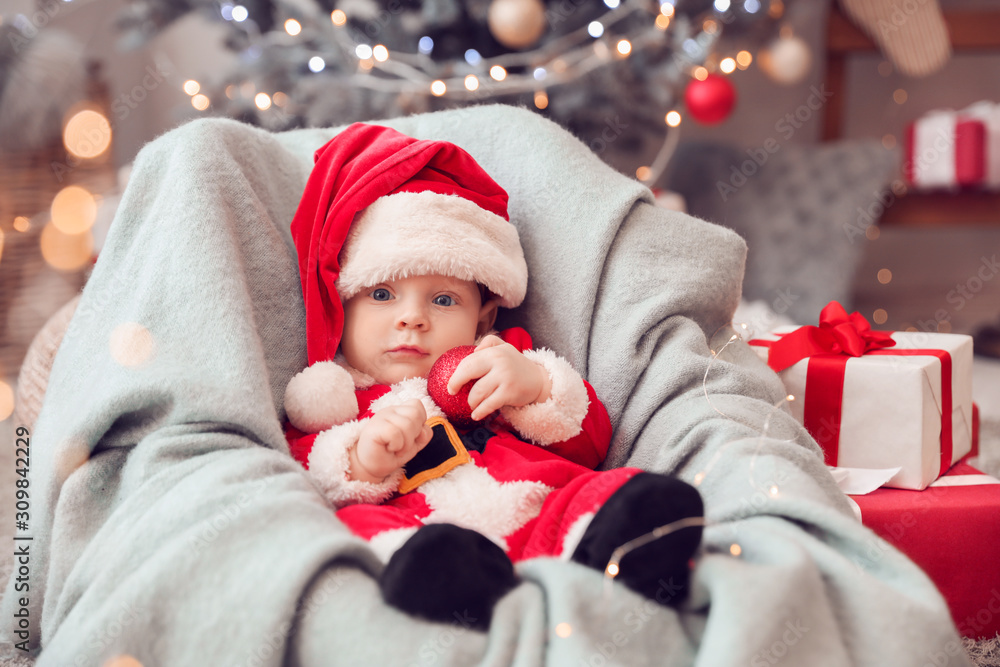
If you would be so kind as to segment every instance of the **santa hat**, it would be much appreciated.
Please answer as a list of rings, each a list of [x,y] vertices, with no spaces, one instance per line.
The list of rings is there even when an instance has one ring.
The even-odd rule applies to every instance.
[[[516,228],[508,221],[507,194],[464,150],[449,142],[413,139],[387,127],[356,123],[345,129],[315,153],[315,163],[290,228],[297,252],[305,306],[308,360],[310,365],[333,359],[341,341],[344,317],[342,302],[371,285],[416,275],[441,274],[482,284],[497,297],[501,307],[517,307],[524,299],[527,283],[527,269]]]

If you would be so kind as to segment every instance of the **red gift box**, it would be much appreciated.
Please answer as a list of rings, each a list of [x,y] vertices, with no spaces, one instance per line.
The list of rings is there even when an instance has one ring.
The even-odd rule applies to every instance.
[[[954,189],[958,187],[979,187],[987,184],[988,156],[987,152],[988,136],[986,125],[982,120],[957,111],[932,111],[906,127],[904,142],[905,152],[904,175],[908,183],[921,190]]]
[[[961,635],[977,639],[995,636],[1000,630],[1000,569],[996,565],[1000,547],[1000,481],[961,461],[939,479],[922,491],[881,488],[862,496],[850,496],[859,510],[862,522],[909,557],[927,573],[948,603],[954,621]],[[866,557],[876,559],[882,552],[874,543]]]

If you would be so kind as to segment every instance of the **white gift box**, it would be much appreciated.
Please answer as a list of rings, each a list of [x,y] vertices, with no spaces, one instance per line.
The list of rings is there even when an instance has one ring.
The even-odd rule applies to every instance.
[[[897,345],[856,357],[844,355],[819,355],[804,359],[778,373],[787,391],[797,399],[790,403],[792,413],[824,448],[827,464],[850,468],[884,469],[900,467],[885,486],[921,491],[972,449],[972,338],[966,335],[910,332],[894,332],[890,335]],[[766,362],[769,344],[795,328],[787,326],[750,343]],[[950,358],[951,372],[942,385],[942,357]],[[951,411],[942,410],[950,397]],[[942,433],[944,425],[950,433],[950,439]]]

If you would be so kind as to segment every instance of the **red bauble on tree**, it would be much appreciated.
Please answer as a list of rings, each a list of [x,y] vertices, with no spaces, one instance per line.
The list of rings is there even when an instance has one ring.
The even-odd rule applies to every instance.
[[[721,122],[727,118],[735,105],[736,99],[736,93],[732,84],[727,77],[717,74],[708,74],[704,80],[692,79],[685,90],[685,103],[692,117],[699,122],[705,124],[713,124]]]

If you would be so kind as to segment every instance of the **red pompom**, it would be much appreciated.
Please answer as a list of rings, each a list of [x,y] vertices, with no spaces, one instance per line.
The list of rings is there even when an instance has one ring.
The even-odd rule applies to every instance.
[[[469,396],[474,380],[465,384],[456,395],[452,395],[448,392],[447,385],[455,370],[461,361],[475,350],[475,345],[466,345],[453,348],[443,354],[435,361],[428,374],[427,386],[429,395],[454,425],[465,428],[473,426],[477,422],[471,418],[472,409],[469,404]]]
[[[694,119],[704,124],[714,124],[725,120],[730,114],[736,102],[736,95],[735,90],[728,77],[717,74],[711,73],[704,80],[692,79],[686,88],[684,97],[686,106]]]

